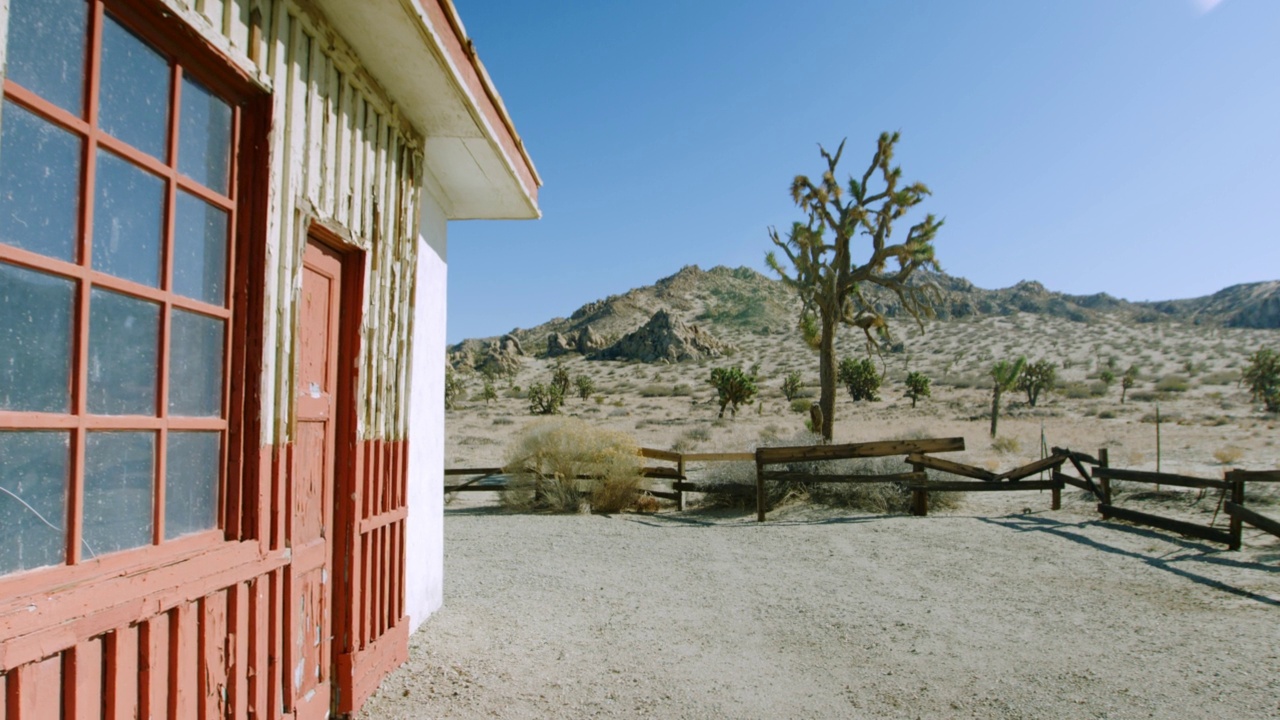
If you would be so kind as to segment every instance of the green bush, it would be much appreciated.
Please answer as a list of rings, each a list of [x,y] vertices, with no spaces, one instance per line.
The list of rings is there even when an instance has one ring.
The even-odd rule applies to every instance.
[[[798,371],[790,371],[784,378],[782,384],[782,391],[785,398],[789,401],[794,401],[799,395],[802,385],[801,373]]]
[[[528,397],[530,412],[534,414],[549,415],[558,413],[560,408],[564,401],[564,394],[558,385],[544,385],[540,383],[533,383],[528,390]]]
[[[450,410],[455,408],[458,401],[465,394],[465,384],[462,378],[453,372],[452,368],[446,367],[445,376],[445,409]]]
[[[906,396],[912,400],[912,407],[915,408],[918,398],[931,397],[930,379],[922,373],[913,371],[908,373],[905,382],[907,389]]]
[[[1186,377],[1178,376],[1166,376],[1156,383],[1155,389],[1159,392],[1186,392],[1190,387],[1189,381]]]
[[[839,365],[837,375],[838,380],[847,390],[850,396],[854,401],[865,400],[876,401],[880,400],[878,392],[882,379],[870,358],[863,358],[856,360],[849,358],[844,358]]]
[[[594,382],[589,376],[583,375],[578,375],[575,379],[575,388],[580,399],[585,400],[589,398],[595,391],[595,386]]]
[[[790,408],[793,413],[808,413],[809,409],[812,404],[812,400],[808,398],[795,398],[790,403]]]
[[[1254,400],[1263,402],[1268,412],[1280,412],[1280,355],[1269,349],[1260,349],[1249,358],[1249,364],[1243,374],[1243,381],[1249,388]]]

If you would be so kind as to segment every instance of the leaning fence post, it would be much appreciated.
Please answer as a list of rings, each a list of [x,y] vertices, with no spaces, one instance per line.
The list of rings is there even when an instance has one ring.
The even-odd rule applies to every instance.
[[[765,522],[766,506],[764,475],[764,466],[760,449],[756,449],[756,488],[757,518],[758,522]]]
[[[1109,477],[1098,478],[1103,495],[1102,502],[1107,505],[1112,505],[1112,497],[1110,481]],[[1098,452],[1099,466],[1105,468],[1109,467],[1109,458],[1108,449],[1102,447]]]
[[[679,477],[673,486],[676,493],[677,507],[679,511],[686,511],[686,500],[684,492],[681,488],[681,483],[685,482],[685,462],[683,454],[678,456],[677,465],[677,473]]]
[[[1244,505],[1244,482],[1243,477],[1229,470],[1223,477],[1230,483],[1231,501],[1237,505]],[[1241,550],[1242,540],[1242,520],[1237,514],[1229,513],[1230,520],[1229,527],[1230,540],[1229,549],[1233,551]]]

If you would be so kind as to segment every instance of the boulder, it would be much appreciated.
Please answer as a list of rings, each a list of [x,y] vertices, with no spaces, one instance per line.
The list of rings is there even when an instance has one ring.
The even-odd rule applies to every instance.
[[[590,354],[603,349],[607,346],[606,340],[594,331],[591,326],[586,326],[578,335],[576,341],[576,345],[578,352],[585,354]]]
[[[644,362],[678,362],[721,356],[728,347],[699,327],[688,325],[661,309],[642,327],[597,354],[600,359],[637,360]]]
[[[549,334],[547,342],[547,357],[555,357],[567,354],[576,350],[570,343],[569,339],[561,333],[556,332]]]
[[[501,375],[513,374],[519,369],[524,353],[517,338],[512,335],[505,335],[498,341],[488,343],[475,363],[476,370]]]

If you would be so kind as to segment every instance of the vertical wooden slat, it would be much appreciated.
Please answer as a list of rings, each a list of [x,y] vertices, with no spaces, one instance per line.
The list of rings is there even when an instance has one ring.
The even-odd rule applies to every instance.
[[[250,584],[242,581],[227,590],[227,610],[228,614],[227,631],[227,662],[226,666],[227,686],[227,708],[231,716],[237,718],[247,717],[249,705],[249,661],[250,651],[249,628],[251,622],[250,609]]]
[[[327,76],[325,69],[325,59],[319,38],[308,36],[309,54],[307,61],[306,83],[305,87],[306,109],[305,123],[306,143],[303,153],[305,182],[303,186],[306,198],[313,207],[321,207],[320,192],[322,179],[321,164],[325,100],[324,95]]]
[[[58,654],[39,662],[31,663],[22,666],[7,675],[9,698],[9,714],[16,720],[39,720],[62,717],[64,712],[62,685],[62,655]]]
[[[107,693],[106,720],[132,720],[137,717],[140,675],[138,662],[139,658],[138,629],[135,625],[117,629],[106,637],[106,665],[105,680]]]
[[[352,154],[350,161],[352,166],[350,187],[351,201],[350,216],[347,221],[348,227],[357,235],[363,236],[366,232],[363,224],[365,159],[367,155],[365,151],[365,127],[368,110],[366,99],[357,91],[352,100],[353,109]],[[365,354],[364,347],[360,354]]]
[[[0,673],[0,720],[9,720],[9,715],[7,710],[8,704],[8,677],[5,673]],[[0,57],[0,63],[4,59]],[[0,55],[4,51],[0,50]]]
[[[169,700],[169,718],[195,718],[198,714],[198,678],[199,674],[198,661],[199,644],[198,627],[198,617],[200,602],[192,605],[179,605],[170,611],[169,662],[170,683]]]
[[[268,635],[266,684],[268,717],[276,718],[287,699],[293,697],[287,692],[286,668],[283,654],[285,649],[283,607],[283,579],[284,571],[279,570],[270,573],[268,584],[268,604],[267,613]]]
[[[338,134],[335,143],[337,147],[337,155],[334,188],[335,186],[334,215],[337,224],[344,226],[349,226],[351,202],[352,155],[355,119],[353,97],[354,92],[348,73],[343,72],[340,77],[340,91]]]
[[[274,349],[280,348],[282,331],[279,315],[280,296],[289,290],[280,284],[283,277],[281,239],[286,230],[285,221],[292,214],[288,210],[291,205],[285,183],[287,171],[286,154],[289,144],[287,76],[289,71],[289,48],[292,35],[285,1],[276,1],[270,23],[270,34],[267,42],[270,73],[277,83],[273,98],[273,127],[271,140],[268,190],[267,241],[264,253],[265,267],[263,338],[264,347],[263,368],[264,387],[261,395],[262,443],[268,446],[278,446],[278,424],[271,420],[279,415],[274,379],[279,373],[282,354]]]
[[[226,591],[219,591],[203,598],[197,606],[198,614],[198,694],[197,701],[199,716],[202,720],[213,720],[225,715],[225,701],[228,691],[227,663],[228,619],[228,604]]]
[[[205,17],[213,28],[220,34],[226,35],[224,23],[224,0],[203,0],[204,7],[202,12]]]
[[[230,25],[229,36],[233,47],[248,55],[250,51],[250,26],[251,0],[233,0],[229,3]]]
[[[337,210],[337,146],[340,128],[344,123],[339,114],[341,102],[341,83],[338,71],[332,59],[325,56],[325,75],[324,84],[326,88],[324,114],[323,150],[321,200],[321,207],[328,218],[335,218]]]
[[[139,625],[139,666],[140,718],[156,718],[168,716],[169,708],[170,675],[169,666],[169,639],[170,621],[169,614],[164,614]]]
[[[260,577],[251,581],[248,586],[248,606],[247,615],[250,620],[247,633],[248,655],[245,673],[247,680],[247,703],[254,717],[263,718],[267,716],[267,688],[272,678],[268,663],[269,635],[268,618],[269,600],[267,590],[270,580],[266,577]]]
[[[101,720],[103,713],[103,642],[99,637],[78,644],[64,653],[63,675],[64,703],[67,717],[77,720]]]

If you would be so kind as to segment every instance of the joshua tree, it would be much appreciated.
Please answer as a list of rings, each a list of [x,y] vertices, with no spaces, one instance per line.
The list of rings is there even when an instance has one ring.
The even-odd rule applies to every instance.
[[[786,399],[791,401],[797,398],[801,389],[802,384],[801,373],[798,371],[791,371],[785,377],[782,384],[782,390]]]
[[[1122,392],[1121,403],[1124,404],[1126,400],[1127,391],[1133,387],[1136,383],[1138,373],[1138,369],[1136,365],[1131,365],[1124,373],[1121,380]]]
[[[882,379],[870,358],[864,358],[857,360],[846,358],[841,361],[838,371],[838,380],[844,385],[853,401],[865,400],[876,401],[880,400],[878,392]]]
[[[492,381],[486,379],[484,382],[482,392],[482,396],[486,403],[487,404],[497,400],[497,393]]]
[[[570,375],[567,369],[561,364],[557,363],[553,371],[552,379],[550,385],[556,389],[562,398],[567,395],[571,385]]]
[[[1242,377],[1249,387],[1254,400],[1261,400],[1268,412],[1280,412],[1280,355],[1271,349],[1260,349],[1249,358],[1249,365],[1244,371]]]
[[[923,318],[932,313],[930,285],[907,285],[908,278],[919,268],[939,270],[934,255],[933,241],[943,221],[930,214],[909,229],[904,241],[890,245],[893,224],[931,193],[924,183],[902,184],[901,168],[891,166],[898,133],[884,133],[878,139],[876,151],[862,177],[851,177],[843,188],[835,177],[845,144],[843,140],[833,155],[820,145],[820,153],[826,165],[817,181],[800,174],[791,183],[792,199],[806,216],[805,222],[794,222],[784,241],[775,228],[769,228],[770,241],[785,254],[791,269],[785,269],[774,252],[767,253],[767,264],[798,294],[802,304],[800,327],[806,342],[819,351],[821,428],[816,428],[828,442],[832,437],[837,380],[835,337],[839,324],[856,327],[865,333],[869,353],[880,342],[890,342],[888,321],[862,293],[866,283],[892,291],[923,330]],[[853,257],[852,242],[858,234],[867,237],[870,254],[860,265]],[[887,269],[890,260],[896,261],[896,269]],[[877,188],[871,189],[874,175]]]
[[[465,391],[465,384],[462,378],[453,372],[452,368],[447,367],[445,374],[445,406],[447,410],[451,410],[455,408],[457,402]]]
[[[994,381],[990,431],[991,437],[995,438],[997,434],[1000,399],[1003,393],[1014,388],[1025,366],[1025,357],[1020,356],[1015,361],[1001,360],[994,365],[989,373]]]
[[[712,370],[710,382],[717,390],[719,405],[719,413],[718,417],[722,418],[726,407],[730,408],[732,413],[735,417],[739,405],[749,404],[755,396],[757,389],[754,376],[744,373],[740,367],[736,366],[729,368],[716,368]]]
[[[931,397],[930,379],[922,373],[914,371],[909,373],[905,381],[907,390],[905,395],[912,400],[912,407],[915,408],[918,398]]]
[[[1035,407],[1041,393],[1050,391],[1054,388],[1056,381],[1056,368],[1047,360],[1040,360],[1025,366],[1017,383],[1018,389],[1025,391],[1030,405]]]

